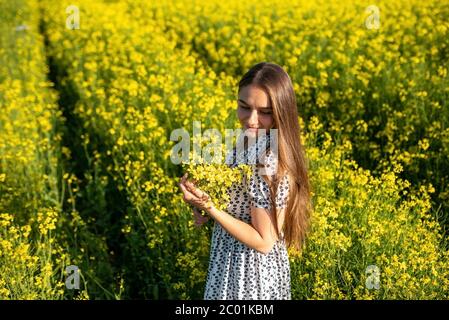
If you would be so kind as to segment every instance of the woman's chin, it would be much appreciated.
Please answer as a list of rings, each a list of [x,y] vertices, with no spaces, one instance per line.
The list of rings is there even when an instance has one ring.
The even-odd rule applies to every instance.
[[[258,130],[262,130],[260,129],[247,128],[246,127],[245,132],[248,136],[257,136],[258,134]]]

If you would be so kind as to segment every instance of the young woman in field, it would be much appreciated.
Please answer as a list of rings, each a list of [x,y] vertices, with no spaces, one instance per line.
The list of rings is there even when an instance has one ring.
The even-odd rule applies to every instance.
[[[194,206],[194,212],[196,225],[202,225],[211,216],[215,221],[210,251],[210,260],[204,299],[291,299],[290,270],[287,248],[291,246],[300,250],[306,237],[311,211],[310,190],[305,153],[301,143],[296,100],[291,80],[287,73],[277,64],[263,62],[253,66],[239,82],[237,114],[245,134],[261,137],[259,130],[265,130],[267,139],[271,141],[270,129],[277,129],[278,152],[273,152],[270,144],[259,143],[260,139],[256,143],[245,145],[244,152],[248,159],[263,151],[261,164],[264,169],[272,169],[268,175],[262,174],[260,170],[255,170],[251,176],[240,184],[235,184],[229,189],[230,199],[226,212],[218,210],[210,200],[207,194],[201,190],[185,175],[180,180],[179,185],[183,193],[183,200]],[[236,165],[240,156],[235,147],[231,154],[232,166]],[[206,212],[207,218],[202,217],[199,210]]]

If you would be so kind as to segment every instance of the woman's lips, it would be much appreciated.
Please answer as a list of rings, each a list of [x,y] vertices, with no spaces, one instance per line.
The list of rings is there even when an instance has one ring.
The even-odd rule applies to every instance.
[[[258,128],[256,128],[246,127],[246,130],[250,132],[257,132]]]

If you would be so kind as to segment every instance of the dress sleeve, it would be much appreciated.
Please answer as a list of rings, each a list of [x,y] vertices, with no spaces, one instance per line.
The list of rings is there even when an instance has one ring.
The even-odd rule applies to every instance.
[[[259,208],[263,208],[271,210],[271,197],[269,188],[268,184],[262,176],[262,173],[258,172],[254,165],[253,168],[253,172],[250,178],[247,183],[247,188],[249,196],[250,205]],[[289,183],[288,176],[284,175],[281,179],[278,185],[275,202],[277,208],[282,208],[286,207],[288,199],[289,189]],[[266,166],[273,168],[273,166],[277,164],[271,155],[268,155],[267,158]]]

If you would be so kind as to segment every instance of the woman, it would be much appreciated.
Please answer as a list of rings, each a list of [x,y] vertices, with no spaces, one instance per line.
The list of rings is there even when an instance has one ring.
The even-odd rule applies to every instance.
[[[290,245],[300,251],[308,230],[311,210],[309,181],[304,150],[301,143],[296,100],[291,80],[287,73],[279,66],[273,63],[262,62],[253,66],[243,77],[239,83],[237,115],[246,134],[259,137],[261,132],[267,137],[272,137],[270,129],[277,130],[278,152],[273,152],[270,147],[262,148],[264,168],[275,168],[269,176],[255,170],[249,179],[244,179],[241,184],[234,184],[229,191],[230,201],[226,212],[216,209],[207,194],[195,187],[194,183],[188,180],[185,174],[181,179],[179,185],[183,193],[184,201],[194,206],[196,224],[200,225],[206,221],[198,211],[202,210],[215,220],[210,253],[210,260],[204,299],[291,299],[290,270],[287,249]],[[244,153],[248,158],[255,155],[259,158],[261,147],[265,143],[259,143],[260,138],[256,143],[244,147]],[[237,164],[240,154],[234,149],[232,155],[233,165]]]

